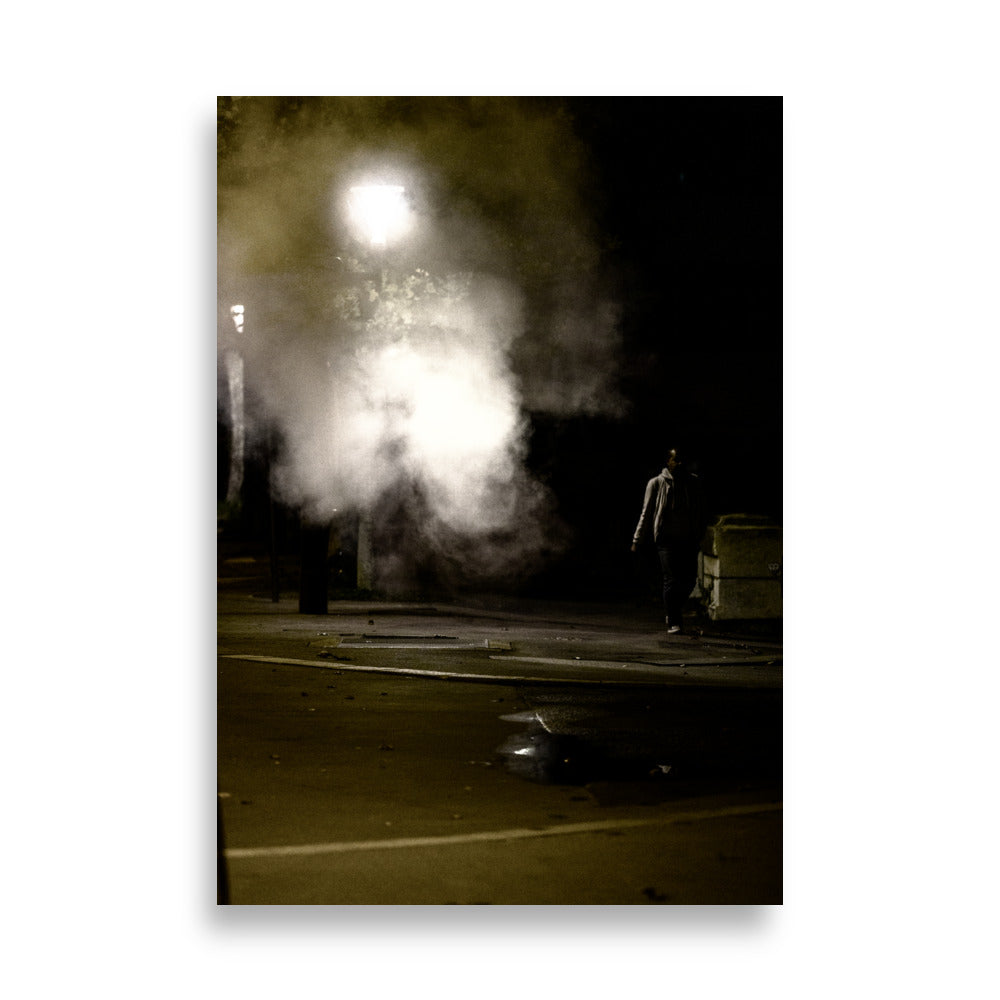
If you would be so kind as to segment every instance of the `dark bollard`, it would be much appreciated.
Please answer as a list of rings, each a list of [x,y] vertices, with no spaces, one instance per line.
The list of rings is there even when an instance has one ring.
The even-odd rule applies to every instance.
[[[328,614],[328,554],[330,525],[312,525],[302,524],[301,529],[301,571],[299,605],[299,612],[305,614]]]
[[[228,871],[224,852],[225,848],[221,803],[221,799],[217,795],[217,905],[230,905]]]
[[[269,512],[268,516],[269,524],[269,557],[271,584],[271,597],[272,603],[278,603],[280,599],[280,577],[276,533],[276,511],[273,496],[269,496]]]

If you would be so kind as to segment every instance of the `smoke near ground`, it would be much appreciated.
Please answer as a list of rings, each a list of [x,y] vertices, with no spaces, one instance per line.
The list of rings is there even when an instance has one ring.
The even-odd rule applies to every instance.
[[[551,495],[526,469],[530,414],[617,413],[615,366],[619,339],[617,309],[600,285],[600,252],[587,208],[588,163],[559,102],[510,99],[235,98],[219,100],[219,359],[236,350],[244,360],[249,437],[279,442],[271,477],[277,497],[317,522],[359,512],[374,518],[379,576],[385,582],[420,558],[432,560],[438,575],[458,581],[507,579],[530,571],[566,542]],[[348,191],[362,184],[397,184],[406,189],[406,217],[382,245],[373,245],[352,223],[347,210]],[[243,330],[237,334],[229,311],[234,303],[245,306]]]

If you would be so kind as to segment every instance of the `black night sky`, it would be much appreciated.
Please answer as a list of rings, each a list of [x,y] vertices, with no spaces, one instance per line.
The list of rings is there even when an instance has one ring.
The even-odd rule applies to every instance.
[[[780,520],[782,511],[782,114],[780,99],[580,98],[570,102],[577,129],[593,151],[597,170],[599,218],[609,249],[606,260],[620,294],[624,348],[621,360],[621,389],[631,408],[622,420],[571,420],[552,427],[537,419],[539,461],[551,463],[557,491],[568,507],[574,523],[588,525],[588,534],[611,579],[622,580],[629,574],[614,546],[631,534],[644,481],[660,469],[664,447],[675,441],[686,447],[704,482],[713,513],[762,513]],[[573,578],[587,577],[587,557],[576,552]]]
[[[609,243],[608,265],[617,278],[623,311],[622,387],[633,408],[624,426],[609,428],[603,459],[615,468],[611,481],[629,481],[657,463],[665,440],[680,440],[699,464],[718,513],[744,511],[780,517],[782,469],[782,112],[780,99],[585,98],[570,102],[578,130],[594,151],[600,178],[600,221]],[[598,479],[606,478],[592,461],[586,464]],[[581,442],[579,447],[594,458],[593,447]]]

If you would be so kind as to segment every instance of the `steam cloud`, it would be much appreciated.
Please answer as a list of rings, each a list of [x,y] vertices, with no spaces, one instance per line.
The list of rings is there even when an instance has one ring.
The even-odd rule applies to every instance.
[[[536,565],[565,541],[550,494],[525,468],[529,413],[571,414],[613,412],[621,405],[615,393],[618,312],[599,287],[599,252],[585,207],[589,177],[586,158],[559,103],[526,103],[510,99],[301,99],[234,98],[220,104],[219,267],[220,360],[235,349],[245,361],[252,436],[274,431],[281,444],[272,475],[276,494],[314,520],[328,520],[349,511],[371,514],[379,537],[378,568],[382,585],[416,557],[433,559],[438,573],[456,580],[505,578]],[[383,250],[360,242],[341,213],[344,193],[356,183],[399,183],[409,197],[413,225]],[[229,309],[237,301],[245,306],[245,329],[234,332]]]

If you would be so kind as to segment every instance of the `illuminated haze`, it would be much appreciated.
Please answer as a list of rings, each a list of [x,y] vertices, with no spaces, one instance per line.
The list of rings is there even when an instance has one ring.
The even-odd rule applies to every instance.
[[[305,99],[296,107],[267,98],[238,98],[224,105],[220,119],[219,270],[220,354],[236,349],[245,360],[250,437],[276,442],[272,482],[278,497],[317,522],[363,511],[374,518],[378,580],[387,587],[415,561],[430,559],[440,577],[461,583],[517,579],[567,543],[551,495],[525,468],[531,413],[565,416],[616,412],[617,309],[600,288],[598,252],[587,210],[588,163],[559,104],[496,99]],[[375,245],[351,225],[350,190],[370,183],[405,187],[408,217]],[[235,334],[229,308],[237,302],[246,306],[244,330]]]

